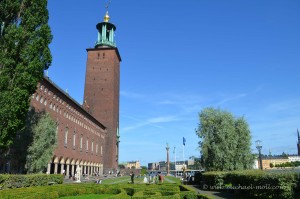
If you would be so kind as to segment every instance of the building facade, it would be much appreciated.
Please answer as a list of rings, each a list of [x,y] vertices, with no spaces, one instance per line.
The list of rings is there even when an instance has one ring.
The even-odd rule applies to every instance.
[[[98,34],[98,38],[94,48],[87,50],[87,57],[84,100],[83,106],[79,104],[47,77],[43,78],[38,85],[36,92],[32,97],[31,104],[37,111],[44,111],[50,113],[51,117],[57,124],[57,148],[55,149],[53,158],[49,160],[47,173],[64,173],[74,175],[78,167],[80,166],[82,174],[90,174],[97,173],[101,174],[117,170],[118,166],[119,136],[119,98],[120,76],[120,64],[121,58],[115,44],[114,37],[115,26],[108,22],[109,18],[107,11],[103,22],[97,24]]]
[[[140,169],[141,167],[139,160],[135,161],[127,162],[126,166],[125,167],[125,168],[130,169],[135,168],[136,169]]]
[[[89,174],[96,173],[103,173],[103,160],[106,129],[101,123],[83,109],[83,107],[74,100],[65,92],[55,85],[56,84],[46,77],[44,77],[42,81],[38,84],[38,88],[35,94],[32,96],[31,105],[35,110],[39,112],[43,111],[48,112],[53,120],[56,121],[57,127],[57,148],[55,149],[53,158],[48,163],[47,173],[62,173],[64,169],[67,174],[74,175],[78,166],[82,167],[80,172]]]

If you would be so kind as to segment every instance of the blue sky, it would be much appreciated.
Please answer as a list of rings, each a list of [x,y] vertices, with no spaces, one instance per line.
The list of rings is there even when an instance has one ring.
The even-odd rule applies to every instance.
[[[130,0],[126,1],[112,0],[109,10],[110,22],[116,25],[115,39],[122,58],[121,67],[120,114],[120,162],[139,160],[143,166],[148,163],[166,160],[166,142],[171,148],[170,160],[174,161],[173,148],[176,147],[176,160],[183,160],[182,136],[186,137],[186,145],[184,149],[184,157],[199,156],[198,143],[200,139],[196,136],[195,131],[199,123],[198,114],[204,107],[214,107],[229,111],[238,117],[243,116],[248,122],[252,133],[253,152],[257,152],[253,143],[259,138],[263,143],[263,153],[268,153],[270,148],[273,154],[287,153],[296,154],[297,129],[300,125],[300,91],[299,87],[300,73],[300,0],[253,0],[249,1],[231,0],[226,1],[218,0],[161,1],[157,0],[145,1]],[[48,72],[50,78],[63,89],[68,89],[69,94],[81,104],[83,100],[86,61],[87,57],[86,48],[94,47],[97,36],[96,24],[102,21],[105,13],[105,1],[96,0],[82,1],[63,0],[65,1],[49,1],[48,7],[52,32],[54,38],[50,46],[53,58],[52,65]]]

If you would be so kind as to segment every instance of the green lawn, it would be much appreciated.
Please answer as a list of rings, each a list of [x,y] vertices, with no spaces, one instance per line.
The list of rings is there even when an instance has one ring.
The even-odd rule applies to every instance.
[[[126,184],[131,183],[131,180],[130,176],[122,176],[124,177],[110,178],[104,179],[102,180],[102,184]],[[167,183],[167,184],[171,183],[175,183],[180,184],[180,179],[172,176],[165,176],[164,181],[163,183]],[[134,184],[143,184],[144,177],[137,177],[139,178],[134,178]]]

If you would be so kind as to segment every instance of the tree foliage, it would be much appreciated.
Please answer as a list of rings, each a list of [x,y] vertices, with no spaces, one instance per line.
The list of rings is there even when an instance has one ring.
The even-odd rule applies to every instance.
[[[43,113],[38,115],[38,119],[37,123],[30,127],[29,129],[31,129],[32,141],[31,145],[27,148],[26,166],[29,173],[36,173],[43,172],[47,167],[49,161],[52,157],[57,144],[56,122],[51,119],[49,113]]]
[[[251,137],[249,128],[247,123],[243,117],[236,118],[229,112],[218,109],[210,108],[205,108],[199,115],[200,122],[196,134],[202,139],[199,143],[200,148],[202,153],[203,163],[206,170],[217,170],[221,171],[246,169],[251,168],[253,162],[253,158],[250,147],[251,145]]]
[[[0,121],[0,149],[6,150],[12,142],[16,134],[25,124],[26,115],[29,109],[30,96],[35,92],[37,84],[43,76],[43,71],[49,67],[52,61],[50,50],[48,46],[52,39],[50,28],[48,24],[48,19],[47,0],[0,0],[0,24],[1,28],[0,37]]]

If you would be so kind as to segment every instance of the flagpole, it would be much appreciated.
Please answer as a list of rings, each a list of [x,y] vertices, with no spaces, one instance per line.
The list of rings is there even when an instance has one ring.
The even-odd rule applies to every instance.
[[[177,176],[176,165],[176,147],[174,147],[174,155],[175,169],[175,176]]]
[[[176,170],[176,147],[174,147],[174,151],[175,155],[174,154],[175,167],[175,172]]]
[[[184,144],[183,147],[183,165],[185,165],[184,152]]]
[[[186,140],[183,136],[183,165],[185,165],[185,160],[184,153],[184,149]],[[184,168],[187,169],[187,168],[188,167]]]

